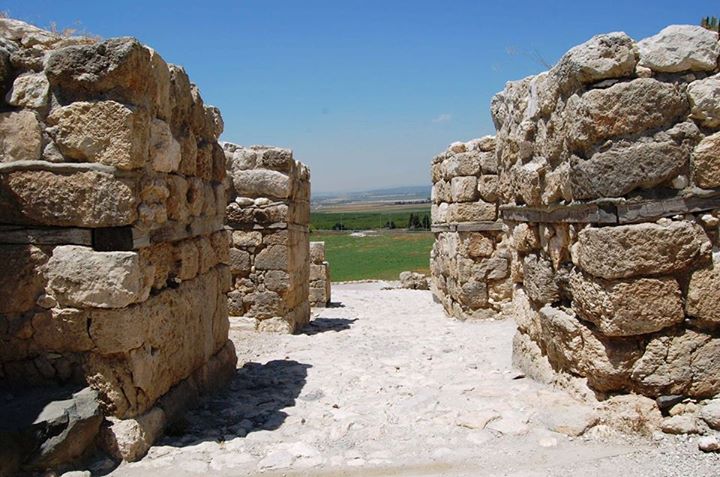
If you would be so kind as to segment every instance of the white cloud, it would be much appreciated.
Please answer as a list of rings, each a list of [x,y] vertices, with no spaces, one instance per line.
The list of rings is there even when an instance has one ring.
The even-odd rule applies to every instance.
[[[452,115],[448,113],[443,113],[431,121],[434,123],[442,123],[451,121],[452,117]]]

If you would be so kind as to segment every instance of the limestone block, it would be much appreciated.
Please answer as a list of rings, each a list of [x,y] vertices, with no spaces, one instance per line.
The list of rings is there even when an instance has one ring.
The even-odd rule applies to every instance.
[[[692,330],[683,330],[672,334],[655,336],[649,341],[641,358],[635,364],[632,370],[632,377],[640,391],[644,394],[652,396],[667,395],[683,395],[691,397],[708,398],[720,393],[720,364],[717,359],[720,348],[720,340]]]
[[[553,68],[552,73],[561,79],[561,81],[576,80],[582,83],[593,83],[609,78],[619,78],[631,76],[634,71],[637,60],[637,53],[634,41],[623,32],[614,32],[595,36],[586,42],[571,49],[562,57],[557,66]]]
[[[472,202],[477,198],[478,192],[477,188],[478,182],[477,178],[474,176],[461,176],[452,178],[450,187],[452,202]]]
[[[259,270],[286,270],[288,266],[288,248],[281,245],[272,245],[262,250],[255,258],[255,267]]]
[[[292,189],[292,185],[289,177],[280,172],[262,169],[255,169],[251,170],[233,170],[231,176],[234,189],[237,194],[241,196],[256,197],[264,197],[280,199],[285,199],[291,196]]]
[[[0,113],[0,163],[7,162],[31,160],[40,160],[42,151],[42,131],[41,126],[34,113],[30,111],[20,111],[16,112],[8,112]]]
[[[276,270],[268,270],[263,276],[263,282],[266,288],[283,296],[291,287],[290,275],[284,271]],[[313,273],[317,273],[317,270],[314,270],[313,267],[322,267],[322,265],[315,265],[311,264],[310,266],[311,274],[310,272],[311,281],[313,278]],[[324,267],[322,271],[324,277]]]
[[[720,56],[720,45],[718,45],[718,34],[696,25],[671,25],[662,30],[657,34],[641,41],[637,44],[640,56],[640,65],[650,68],[655,71],[672,73],[686,71],[713,71],[717,66],[718,56]]]
[[[668,274],[685,269],[702,256],[708,255],[711,249],[710,241],[700,227],[688,221],[674,221],[668,224],[647,223],[612,227],[588,227],[578,233],[578,241],[572,248],[572,261],[585,271],[595,276],[607,279],[626,278],[645,275]]]
[[[647,436],[650,436],[659,429],[662,421],[662,415],[655,401],[647,397],[633,394],[614,396],[600,403],[597,408],[601,417],[600,423],[608,426],[621,432],[630,433],[636,433]]]
[[[459,301],[464,305],[473,309],[487,307],[488,305],[488,292],[486,283],[475,279],[471,279],[462,284],[460,292],[457,296]]]
[[[156,104],[159,98],[168,101],[168,94],[162,90],[163,83],[168,77],[168,67],[164,62],[152,59],[151,51],[132,38],[116,38],[92,44],[66,47],[52,51],[46,61],[45,71],[53,91],[67,102],[91,96],[112,99],[123,103],[151,107],[167,113],[168,105]]]
[[[128,462],[135,462],[144,456],[156,439],[160,437],[166,423],[166,417],[164,411],[159,407],[155,407],[146,413],[135,418],[123,419],[110,418],[100,430],[100,443],[103,449],[116,459]]]
[[[140,256],[135,252],[96,252],[89,248],[78,246],[60,246],[55,248],[47,266],[48,286],[60,304],[69,307],[121,308],[133,303],[141,302],[148,298],[155,271],[152,266],[142,270]]]
[[[673,84],[645,78],[639,78],[631,81],[618,83],[606,89],[594,89],[587,92],[580,97],[573,97],[568,102],[567,122],[569,126],[567,138],[574,151],[586,151],[593,145],[611,138],[638,133],[671,124],[687,112],[688,106],[687,98]]]
[[[178,169],[182,158],[180,144],[173,136],[168,123],[159,119],[153,119],[150,125],[149,148],[149,157],[152,162],[154,170],[160,172],[173,172]]]
[[[648,189],[671,179],[683,170],[689,159],[689,152],[686,147],[676,145],[673,141],[663,143],[635,143],[629,146],[622,146],[595,154],[588,161],[574,157],[569,174],[573,198],[578,199],[593,199],[611,197],[621,197],[638,188]]]
[[[642,278],[626,280],[608,281],[575,271],[571,273],[570,284],[573,301],[572,305],[579,318],[594,323],[602,333],[608,336],[626,336],[652,333],[684,321],[681,291],[678,282],[672,278]]]
[[[288,149],[272,147],[270,148],[259,151],[257,162],[257,167],[273,170],[286,173],[291,171],[294,163],[292,150]]]
[[[5,223],[89,227],[112,227],[132,224],[137,218],[137,184],[133,181],[123,179],[101,172],[91,171],[65,172],[37,171],[27,170],[0,174],[0,220]]]
[[[490,257],[495,249],[495,242],[492,238],[480,233],[470,233],[465,240],[464,244],[468,257],[475,259]]]
[[[4,272],[0,274],[0,314],[19,313],[25,313],[34,308],[37,299],[44,293],[45,281],[43,269],[49,257],[47,251],[32,245],[0,245],[0,261],[3,265]]]
[[[92,350],[95,346],[90,336],[88,321],[90,317],[90,313],[84,310],[79,310],[71,308],[54,308],[46,312],[35,314],[32,319],[32,324],[34,331],[32,338],[33,346],[39,351],[63,353],[68,352],[80,352]]]
[[[706,267],[695,271],[691,274],[687,292],[686,303],[686,310],[688,315],[705,322],[714,323],[720,323],[720,306],[718,306],[717,298],[720,293],[720,264],[716,261],[712,266]]]
[[[550,362],[556,369],[563,370],[586,377],[591,387],[600,391],[611,391],[627,390],[631,389],[630,373],[634,364],[641,357],[642,352],[635,342],[621,339],[610,340],[591,330],[580,322],[573,316],[559,309],[546,305],[540,310],[541,340]]]
[[[42,109],[46,107],[48,103],[49,91],[49,83],[46,77],[43,73],[24,73],[15,78],[11,89],[6,96],[6,102],[11,105],[21,108]]]
[[[483,201],[478,201],[471,203],[454,203],[449,205],[447,209],[447,222],[454,223],[482,221],[494,221],[497,217],[497,206],[491,203],[487,203]],[[440,208],[443,207],[441,203]]]
[[[431,218],[433,224],[441,224],[447,222],[449,205],[448,203],[442,203],[437,205],[433,204],[431,207]]]
[[[555,280],[554,272],[551,263],[548,259],[541,255],[531,254],[523,258],[523,272],[524,278],[523,283],[527,295],[535,302],[539,304],[553,303],[559,299],[559,288]]]
[[[400,273],[399,278],[401,287],[406,289],[427,290],[429,289],[429,284],[428,277],[423,274],[409,271],[405,271]]]
[[[325,242],[310,242],[309,247],[310,256],[311,262],[316,263],[321,263],[325,261]]]
[[[690,117],[698,122],[703,126],[710,128],[717,128],[720,124],[720,106],[717,104],[720,97],[720,75],[714,75],[714,76],[693,82],[688,86],[687,91],[691,110]]]
[[[477,179],[477,190],[479,194],[481,199],[487,202],[496,202],[498,198],[498,176],[494,175],[483,175]]]
[[[187,204],[187,200],[188,184],[185,178],[179,175],[173,174],[169,174],[167,177],[167,184],[169,191],[169,196],[166,202],[166,206],[167,214],[169,219],[181,222],[187,222],[189,217],[189,210]]]
[[[469,152],[456,154],[450,157],[443,163],[444,169],[444,178],[449,182],[452,178],[460,176],[477,176],[480,172],[480,162],[477,154]]]
[[[192,240],[185,240],[176,245],[173,251],[175,262],[175,273],[178,278],[182,280],[189,280],[195,277],[198,273],[200,265],[199,264],[199,253],[196,242]]]
[[[540,239],[537,227],[535,227],[526,223],[520,223],[512,227],[512,239],[514,248],[519,252],[526,253],[540,248]]]
[[[693,177],[695,184],[701,187],[708,188],[720,187],[720,132],[706,137],[695,147],[692,156],[692,167]],[[717,86],[720,88],[720,81]]]
[[[149,117],[144,110],[126,106],[114,101],[99,101],[97,102],[78,102],[53,110],[47,120],[49,125],[54,126],[50,130],[56,145],[65,157],[78,161],[102,163],[124,169],[142,168],[147,160],[149,132]]]
[[[240,248],[251,248],[259,246],[262,242],[262,236],[261,232],[255,231],[244,231],[234,230],[232,233],[232,238],[233,246]]]

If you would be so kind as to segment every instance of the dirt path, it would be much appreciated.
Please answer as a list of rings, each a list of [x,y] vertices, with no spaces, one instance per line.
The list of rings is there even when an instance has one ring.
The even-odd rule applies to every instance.
[[[231,331],[240,358],[238,374],[226,391],[189,415],[187,425],[179,435],[164,437],[141,462],[119,466],[112,475],[124,476],[157,475],[253,475],[372,476],[397,475],[438,476],[503,475],[522,476],[573,475],[604,476],[622,469],[624,475],[662,476],[667,475],[717,476],[720,471],[720,457],[698,452],[695,438],[666,437],[649,440],[596,433],[576,439],[549,429],[582,427],[591,417],[591,410],[558,391],[521,377],[510,365],[513,321],[459,322],[447,319],[428,291],[382,290],[383,283],[334,285],[333,298],[341,306],[315,311],[314,323],[302,335],[288,336]]]

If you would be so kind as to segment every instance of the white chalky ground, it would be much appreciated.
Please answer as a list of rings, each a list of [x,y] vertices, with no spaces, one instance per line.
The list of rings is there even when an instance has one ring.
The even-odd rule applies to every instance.
[[[291,336],[230,331],[239,355],[238,373],[225,392],[215,396],[188,416],[186,425],[160,440],[140,462],[120,465],[112,474],[119,476],[261,475],[358,476],[471,476],[480,475],[539,476],[569,475],[606,476],[621,471],[622,475],[661,476],[717,476],[720,472],[720,456],[697,451],[697,437],[666,436],[655,440],[596,432],[574,438],[548,429],[583,427],[589,418],[591,409],[570,398],[566,393],[521,377],[511,366],[511,343],[515,325],[512,321],[460,322],[448,319],[427,291],[383,290],[384,283],[333,285],[333,301],[342,306],[314,310],[313,324],[303,334]]]

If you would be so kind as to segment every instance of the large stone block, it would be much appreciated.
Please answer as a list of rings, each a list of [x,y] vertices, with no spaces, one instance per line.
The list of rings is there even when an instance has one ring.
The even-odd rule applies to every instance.
[[[446,222],[453,223],[487,221],[494,221],[497,217],[497,205],[481,201],[470,203],[456,203],[448,205]]]
[[[651,188],[674,177],[683,170],[689,160],[689,150],[684,146],[679,146],[673,142],[653,143],[635,143],[629,146],[622,146],[598,153],[586,161],[574,156],[569,175],[573,199],[594,199],[612,197],[621,197],[638,188]]]
[[[690,330],[686,330],[666,335],[654,336],[648,343],[642,356],[632,368],[632,377],[637,388],[644,394],[652,396],[669,395],[682,395],[698,398],[710,398],[720,392],[720,362],[717,358],[720,352],[720,340],[705,334]]]
[[[235,192],[240,196],[247,197],[263,197],[281,199],[286,199],[291,196],[292,188],[292,184],[289,176],[277,171],[262,169],[254,169],[250,170],[233,170],[231,174],[232,181]]]
[[[696,185],[706,188],[711,188],[720,187],[720,132],[706,137],[695,147],[692,156],[692,164],[693,178]],[[718,83],[718,90],[720,93],[720,80]]]
[[[693,82],[687,87],[687,92],[691,109],[690,117],[698,122],[703,126],[710,128],[717,128],[720,124],[720,106],[718,103],[720,96],[720,74],[714,76]]]
[[[154,267],[142,267],[139,254],[135,252],[98,252],[86,247],[68,245],[55,248],[47,266],[48,286],[60,304],[69,307],[122,308],[130,304],[144,301],[148,298],[154,277]]]
[[[531,254],[523,258],[523,273],[524,277],[523,284],[528,295],[535,303],[542,304],[553,303],[559,299],[559,288],[555,280],[555,275],[551,261],[541,255]]]
[[[452,177],[450,189],[451,191],[451,197],[454,202],[472,202],[477,198],[478,192],[477,187],[478,181],[476,177],[471,176]]]
[[[720,50],[717,33],[695,25],[670,25],[655,35],[640,41],[637,45],[640,56],[640,65],[650,68],[655,71],[672,73],[686,71],[711,71],[716,69]]]
[[[632,388],[630,376],[633,365],[642,355],[642,350],[637,343],[631,340],[609,339],[593,331],[565,311],[545,305],[540,311],[541,319],[541,341],[551,364],[554,368],[585,377],[593,388],[600,391],[626,391]]]
[[[16,161],[37,160],[41,159],[42,149],[42,128],[34,113],[30,111],[19,111],[17,112],[8,112],[0,113],[0,163]]]
[[[576,80],[582,83],[592,83],[610,78],[620,78],[630,76],[634,71],[637,60],[637,53],[634,41],[623,32],[614,32],[595,36],[586,42],[569,50],[552,70],[552,74],[561,81]]]
[[[39,224],[53,226],[106,227],[130,225],[137,219],[137,190],[134,181],[124,180],[102,172],[90,171],[81,171],[73,173],[56,173],[48,171],[19,171],[0,173],[0,221],[5,223],[24,224]]]
[[[572,248],[572,261],[585,271],[597,277],[608,279],[628,278],[638,276],[668,274],[685,269],[702,256],[708,255],[712,247],[707,236],[699,226],[687,221],[675,221],[668,224],[647,223],[612,227],[587,227],[578,234],[578,241]]]
[[[684,316],[680,286],[675,279],[666,277],[660,278],[645,278],[611,281],[595,278],[575,270],[571,275],[570,282],[573,309],[581,319],[594,323],[603,334],[610,336],[626,336],[652,333],[674,325],[683,322]]]
[[[716,259],[712,266],[707,267],[695,271],[691,274],[687,292],[686,303],[686,310],[688,315],[708,323],[720,323],[720,306],[716,298],[720,295],[720,265]]]
[[[54,109],[48,117],[48,124],[52,126],[50,133],[62,154],[69,159],[85,162],[96,162],[113,166],[123,169],[134,169],[143,167],[148,159],[149,117],[144,110],[126,106],[114,101],[99,101],[97,102],[76,102],[64,107]]]
[[[584,153],[593,145],[615,137],[638,133],[670,125],[688,111],[687,97],[675,85],[647,78],[639,78],[628,82],[620,82],[606,89],[594,89],[587,92],[580,97],[574,97],[568,103],[567,123],[569,127],[567,134],[567,138],[574,152]]]
[[[44,109],[48,105],[49,91],[49,83],[46,77],[43,73],[24,73],[15,78],[10,91],[5,98],[8,104],[22,108],[30,108],[40,110]]]
[[[44,266],[49,258],[47,252],[33,245],[1,245],[0,250],[0,261],[4,270],[0,275],[0,313],[3,314],[28,312],[34,308],[37,299],[44,293],[45,285]]]

